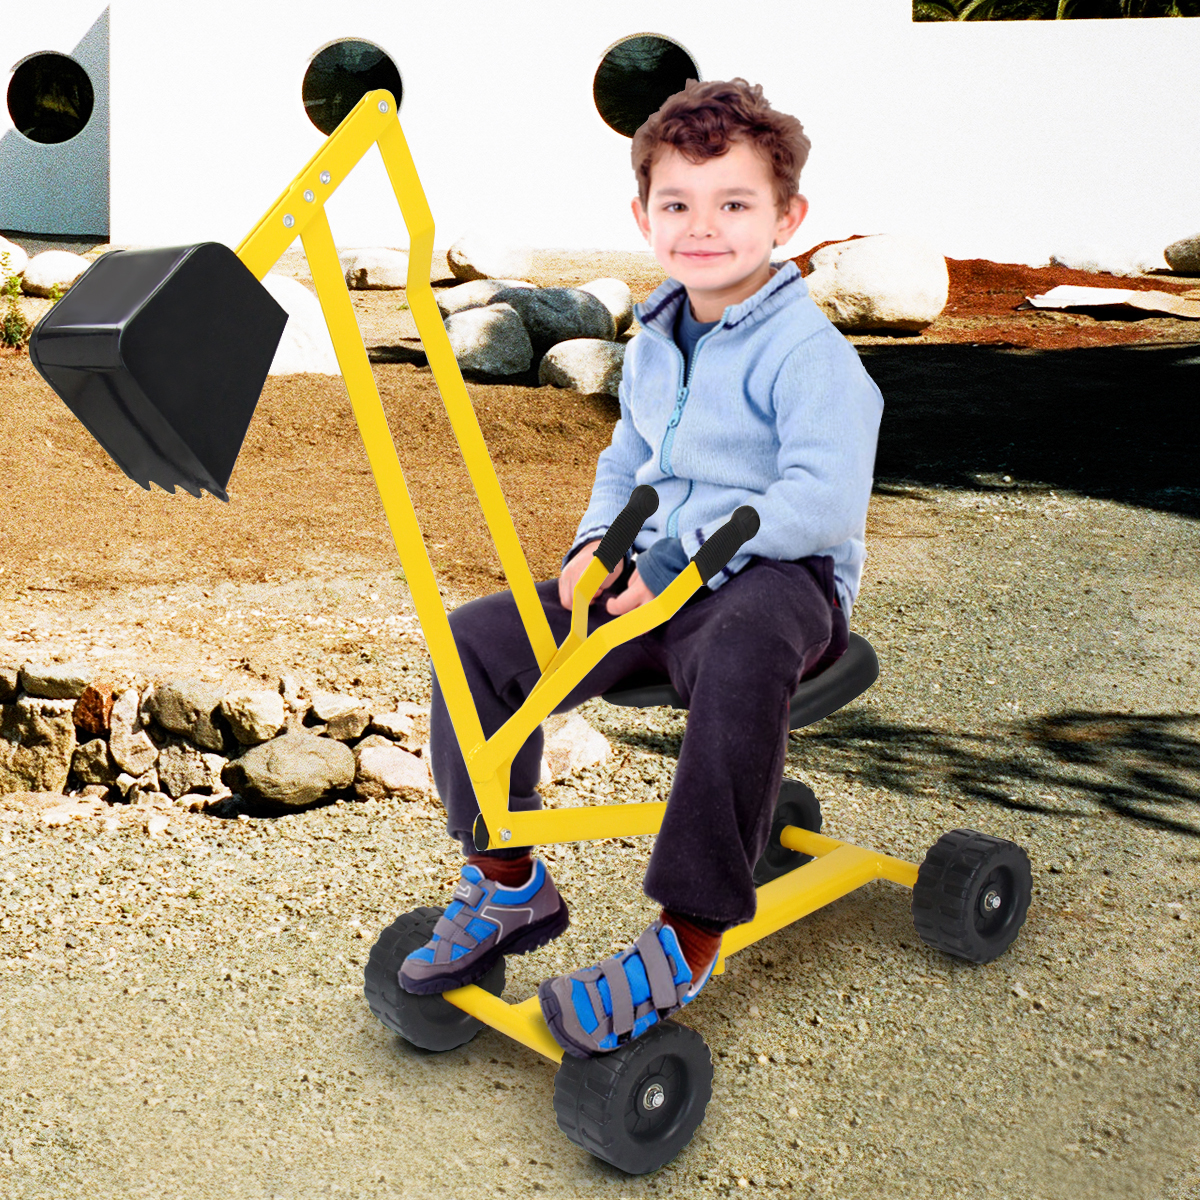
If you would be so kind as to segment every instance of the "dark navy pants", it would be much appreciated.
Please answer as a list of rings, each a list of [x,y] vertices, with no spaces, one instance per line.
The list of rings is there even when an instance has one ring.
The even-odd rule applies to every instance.
[[[752,871],[767,842],[785,761],[790,698],[800,679],[821,671],[848,648],[848,630],[842,610],[835,604],[831,558],[816,556],[792,562],[756,558],[715,592],[702,587],[668,622],[611,650],[553,711],[563,713],[620,685],[669,680],[689,710],[674,780],[643,886],[647,895],[665,908],[725,928],[751,920],[757,907]],[[511,591],[472,600],[450,613],[450,623],[485,736],[491,736],[520,707],[540,675]],[[448,832],[472,854],[477,801],[436,676],[433,683],[430,742],[432,774],[448,815]],[[511,767],[510,808],[517,811],[541,808],[537,791],[544,740],[540,726],[528,737]],[[557,578],[535,585],[557,645],[569,632],[571,613],[560,605]],[[624,590],[633,568],[627,563],[623,574],[589,609],[588,633],[611,621],[603,602]]]

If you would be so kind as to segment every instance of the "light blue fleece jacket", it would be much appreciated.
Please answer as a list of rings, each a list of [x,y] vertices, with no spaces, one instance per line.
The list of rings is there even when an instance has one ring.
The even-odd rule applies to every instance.
[[[757,509],[761,528],[707,584],[713,591],[744,568],[753,556],[785,561],[823,553],[832,556],[838,600],[848,618],[858,591],[866,555],[864,537],[883,399],[854,349],[813,302],[797,266],[788,261],[752,297],[725,309],[719,321],[698,340],[686,369],[672,331],[687,289],[671,278],[633,310],[642,328],[627,346],[618,398],[621,412],[609,445],[599,456],[592,493],[564,565],[581,545],[603,536],[639,484],[650,484],[661,500],[635,540],[634,551],[644,551],[663,538],[678,538],[688,558],[744,503]]]

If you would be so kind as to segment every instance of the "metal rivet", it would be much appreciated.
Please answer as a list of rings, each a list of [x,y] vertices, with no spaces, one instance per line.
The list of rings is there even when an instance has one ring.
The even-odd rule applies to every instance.
[[[379,101],[378,108],[381,113],[385,113],[388,112],[388,105],[386,101]]]
[[[307,202],[313,202],[315,197],[313,190],[306,190],[303,194],[304,200]]]
[[[992,889],[987,892],[984,898],[984,907],[993,911],[999,908],[1002,903],[1002,898],[996,890]]]
[[[329,184],[331,179],[330,171],[322,171],[319,176],[321,184]]]
[[[665,1092],[660,1084],[654,1083],[647,1089],[642,1098],[642,1104],[644,1108],[652,1110],[661,1107],[665,1100]]]
[[[294,227],[295,222],[294,217],[290,214],[286,214],[283,218],[283,225],[288,228]]]
[[[512,836],[511,831],[507,829],[500,829],[500,836],[501,840],[506,842],[511,840]]]

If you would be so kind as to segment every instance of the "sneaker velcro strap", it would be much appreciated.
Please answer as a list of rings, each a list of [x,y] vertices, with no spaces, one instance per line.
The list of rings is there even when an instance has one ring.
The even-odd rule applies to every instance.
[[[482,919],[470,909],[463,907],[451,917],[442,914],[435,925],[434,933],[449,946],[457,944],[472,949],[480,940],[466,929],[471,922]]]
[[[651,998],[656,1009],[671,1009],[679,1004],[677,988],[674,982],[674,971],[660,942],[655,929],[651,928],[638,937],[634,944],[641,956],[651,991]]]
[[[635,1019],[634,1005],[629,983],[624,967],[618,958],[610,958],[600,963],[599,968],[608,984],[612,1007],[612,1030],[619,1035],[632,1031]]]
[[[480,900],[485,894],[483,888],[463,878],[453,893],[453,898],[461,901],[470,908],[475,908]]]

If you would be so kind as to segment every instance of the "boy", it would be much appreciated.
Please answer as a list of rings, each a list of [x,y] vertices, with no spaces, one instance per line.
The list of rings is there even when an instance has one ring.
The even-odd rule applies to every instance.
[[[612,650],[554,710],[564,712],[634,676],[669,679],[689,709],[686,736],[643,888],[663,910],[629,949],[592,967],[543,982],[538,994],[549,1029],[567,1053],[584,1058],[615,1049],[694,998],[712,973],[724,930],[751,919],[757,906],[752,871],[768,839],[786,751],[790,697],[799,681],[832,663],[848,646],[847,621],[865,562],[864,531],[883,399],[854,351],[814,304],[794,262],[772,269],[771,250],[788,242],[808,211],[797,184],[810,144],[797,119],[772,111],[759,86],[738,80],[688,83],[636,132],[631,151],[640,189],[632,213],[669,279],[635,310],[642,329],[627,348],[619,394],[620,414],[560,579],[536,585],[557,643],[568,633],[574,585],[636,485],[651,484],[661,499],[626,560],[607,576],[589,611],[589,632],[659,594],[739,505],[751,504],[761,517],[758,533],[665,624]],[[399,981],[410,992],[435,993],[478,980],[501,956],[540,947],[568,927],[567,909],[544,866],[526,847],[473,853],[474,792],[435,677],[431,718],[433,776],[469,865],[431,941],[404,960]],[[463,604],[449,618],[485,734],[489,736],[517,710],[538,679],[538,669],[510,592]],[[538,729],[512,764],[510,807],[535,810],[543,738]]]

